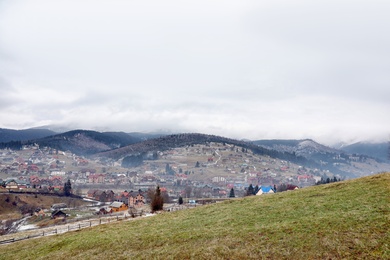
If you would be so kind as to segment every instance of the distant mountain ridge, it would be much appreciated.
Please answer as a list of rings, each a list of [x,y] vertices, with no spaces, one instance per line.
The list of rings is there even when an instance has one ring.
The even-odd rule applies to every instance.
[[[375,144],[361,143],[345,146],[341,149],[332,148],[318,143],[310,139],[304,139],[300,140],[260,140],[252,142],[265,148],[274,149],[280,152],[289,152],[315,162],[321,164],[322,168],[330,170],[332,172],[344,172],[353,173],[357,175],[362,175],[375,172],[387,171],[389,170],[390,162],[388,158],[389,147],[387,143]]]
[[[332,154],[336,153],[341,154],[348,154],[360,156],[367,156],[373,158],[378,159],[383,162],[390,162],[390,143],[388,142],[377,143],[361,142],[355,143],[353,144],[340,146],[339,148],[334,148],[323,145],[316,142],[310,139],[293,140],[282,140],[278,139],[276,140],[262,140],[254,141],[252,142],[266,148],[273,149],[283,152],[285,151],[297,154],[306,158],[310,158],[317,157],[321,154]]]
[[[33,140],[66,133],[74,131],[77,129],[69,129],[68,127],[55,125],[46,125],[48,126],[43,126],[26,129],[20,130],[8,129],[4,128],[0,128],[0,143],[15,142],[22,141],[26,141]],[[111,135],[115,135],[119,138],[123,138],[126,140],[130,136],[135,140],[142,141],[163,136],[173,134],[164,130],[158,131],[145,133],[141,132],[132,132],[128,133],[116,131],[102,131],[88,130],[82,129],[84,130],[76,130],[79,131],[87,131],[106,134]],[[121,133],[121,135],[116,134],[114,133]]]
[[[310,139],[305,139],[297,140],[291,139],[293,140],[260,140],[251,142],[265,148],[270,149],[276,150],[280,152],[286,152],[293,153],[299,156],[302,156],[306,158],[310,159],[314,157],[318,157],[318,155],[329,154],[340,154],[344,152],[318,143]]]
[[[141,139],[129,135],[123,132],[103,132],[103,133],[87,130],[74,130],[59,134],[49,131],[43,132],[47,134],[47,135],[41,138],[35,138],[36,135],[27,135],[19,141],[13,137],[13,141],[7,142],[2,142],[1,147],[19,148],[23,145],[35,144],[65,151],[70,151],[73,153],[80,155],[90,155],[96,153],[113,149],[131,144],[142,141]],[[27,139],[31,136],[34,138]]]
[[[181,133],[183,134],[178,134],[163,136],[156,138],[149,139],[145,141],[138,143],[133,144],[123,147],[109,151],[104,152],[96,154],[95,156],[100,156],[107,157],[115,159],[119,159],[129,155],[133,155],[157,151],[161,151],[168,150],[173,148],[182,147],[188,146],[196,144],[206,144],[210,142],[224,143],[257,150],[258,153],[265,153],[269,152],[268,149],[263,148],[259,147],[247,142],[228,138],[219,136],[202,134],[196,133]]]
[[[340,149],[351,154],[368,155],[372,157],[380,159],[380,160],[390,162],[390,142],[377,143],[359,142],[357,143],[356,143],[345,146],[344,146]]]
[[[102,133],[94,131],[86,130],[75,130],[67,132],[47,137],[41,139],[35,140],[30,141],[30,143],[36,143],[42,146],[46,146],[66,151],[68,150],[76,154],[83,155],[88,155],[98,153],[98,152],[110,150],[124,146],[142,141],[123,132],[104,132]]]
[[[15,149],[21,148],[21,145],[36,144],[74,153],[78,155],[82,155],[101,159],[105,158],[114,161],[121,161],[132,157],[138,159],[150,156],[154,153],[161,151],[198,144],[206,145],[211,142],[226,144],[235,146],[239,149],[247,149],[252,151],[256,154],[268,156],[311,168],[323,170],[328,170],[333,173],[351,177],[361,176],[367,172],[379,172],[381,168],[390,169],[390,163],[385,161],[386,165],[382,165],[369,158],[374,153],[376,148],[360,151],[368,151],[372,154],[355,154],[360,146],[345,147],[341,150],[322,145],[310,139],[294,140],[266,140],[248,141],[232,139],[219,136],[195,133],[188,133],[167,135],[156,133],[151,134],[115,132],[100,132],[88,130],[74,130],[59,134],[53,132],[49,130],[39,129],[16,132],[19,130],[7,131],[1,129],[0,136],[5,140],[9,140],[13,134],[14,141],[0,143],[0,148],[9,147]],[[40,138],[30,134],[38,130],[39,134],[45,136]],[[16,141],[15,133],[20,135],[25,134]],[[382,150],[386,148],[382,146]]]
[[[94,154],[93,156],[99,158],[109,158],[113,160],[119,160],[132,158],[136,159],[142,156],[148,157],[152,153],[180,147],[190,146],[196,144],[202,144],[206,145],[211,142],[219,143],[237,146],[237,149],[249,149],[259,155],[267,155],[271,157],[293,162],[299,164],[317,168],[321,166],[317,162],[309,160],[301,156],[287,152],[281,152],[259,146],[250,142],[242,141],[219,136],[195,133],[182,133],[184,134],[179,134],[164,136],[157,138],[151,139],[119,148]]]
[[[57,134],[57,133],[51,130],[47,129],[32,129],[16,130],[10,129],[0,128],[0,143],[4,143],[14,141],[24,141],[41,138]]]

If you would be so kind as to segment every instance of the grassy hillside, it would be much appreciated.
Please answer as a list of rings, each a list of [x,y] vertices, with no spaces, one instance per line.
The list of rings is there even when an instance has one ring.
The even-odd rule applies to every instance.
[[[212,259],[339,259],[390,259],[390,174],[386,173],[349,181],[307,188],[292,192],[230,200],[223,203],[198,207],[194,209],[162,214],[156,216],[100,226],[60,235],[24,241],[9,245],[1,246],[0,259],[43,259],[48,257],[56,259]]]

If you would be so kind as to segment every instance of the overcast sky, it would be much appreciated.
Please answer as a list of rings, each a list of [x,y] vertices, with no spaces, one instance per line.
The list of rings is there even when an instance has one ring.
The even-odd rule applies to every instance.
[[[176,132],[198,132],[242,139],[287,139],[310,138],[326,144],[342,141],[348,142],[364,140],[388,141],[390,136],[390,0],[353,1],[337,0],[256,0],[252,1],[238,0],[151,1],[87,0],[0,0],[0,128],[20,129],[55,124],[94,130],[135,131],[149,132],[164,129]]]

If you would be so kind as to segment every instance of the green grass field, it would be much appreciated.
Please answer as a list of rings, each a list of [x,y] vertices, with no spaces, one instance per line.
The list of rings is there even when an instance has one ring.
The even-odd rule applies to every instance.
[[[306,188],[300,190],[269,195],[248,197],[171,213],[163,213],[155,216],[99,226],[59,235],[23,241],[8,245],[0,246],[0,259],[390,259],[390,174],[386,173],[348,181]]]

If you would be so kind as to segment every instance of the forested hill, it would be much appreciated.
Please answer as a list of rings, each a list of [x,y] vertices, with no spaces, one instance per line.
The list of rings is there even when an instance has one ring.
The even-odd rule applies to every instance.
[[[257,143],[227,138],[219,136],[195,133],[187,133],[185,134],[177,134],[164,136],[125,146],[120,148],[94,154],[93,157],[102,158],[109,158],[116,161],[122,160],[122,166],[127,167],[132,167],[136,164],[142,163],[142,159],[151,159],[156,152],[182,147],[190,146],[195,144],[206,145],[211,142],[219,143],[234,146],[238,149],[245,149],[250,150],[255,154],[268,156],[297,164],[301,166],[323,170],[327,170],[335,174],[347,177],[355,177],[367,175],[370,168],[374,163],[377,167],[376,170],[383,169],[388,169],[390,165],[380,165],[376,162],[366,157],[362,156],[356,159],[345,153],[339,150],[328,147],[307,139],[303,140],[291,141],[282,140],[276,147],[271,147],[257,144]]]
[[[52,148],[64,151],[70,151],[78,155],[85,155],[85,156],[113,149],[142,141],[140,139],[129,135],[123,132],[103,132],[103,133],[87,130],[73,130],[68,132],[48,136],[41,138],[29,139],[26,141],[14,141],[6,143],[0,143],[0,148],[20,149],[24,145],[38,144],[39,146]]]
[[[188,146],[196,144],[203,144],[207,145],[207,143],[213,142],[237,146],[241,148],[252,150],[255,154],[263,155],[267,155],[271,157],[289,161],[313,167],[318,166],[314,161],[310,161],[303,157],[287,152],[281,152],[265,148],[249,142],[218,136],[195,133],[189,133],[187,134],[180,134],[170,135],[148,140],[112,150],[95,154],[96,157],[107,157],[116,160],[129,156],[140,155],[153,152],[167,150],[175,148]]]
[[[25,141],[14,141],[7,143],[0,143],[0,148],[21,149],[22,145],[37,144],[42,147],[48,147],[64,151],[69,151],[78,155],[90,156],[104,160],[110,159],[116,161],[120,161],[124,167],[131,167],[131,164],[125,164],[134,160],[138,163],[142,163],[142,160],[149,159],[158,152],[176,148],[189,146],[194,144],[207,145],[211,142],[219,143],[234,146],[238,149],[245,149],[250,150],[255,154],[268,156],[297,164],[301,166],[323,170],[328,170],[334,174],[339,174],[342,176],[355,177],[367,175],[373,172],[385,171],[390,169],[390,164],[385,162],[378,162],[364,155],[350,155],[342,151],[322,145],[310,139],[298,140],[261,140],[252,142],[227,138],[219,136],[196,133],[189,133],[166,135],[151,139],[147,139],[121,132],[100,132],[84,130],[74,130],[71,131],[42,138]]]
[[[10,129],[0,128],[0,143],[15,142],[25,141],[35,139],[42,138],[56,134],[55,132],[47,129],[32,129],[16,130]]]
[[[69,150],[74,153],[84,155],[88,155],[103,151],[109,150],[128,145],[134,143],[141,141],[140,140],[122,132],[104,132],[102,133],[94,131],[80,130],[75,130],[64,133],[36,140],[31,141],[31,143],[37,143],[42,146],[46,146],[63,150]]]

